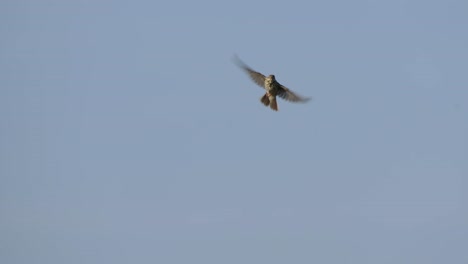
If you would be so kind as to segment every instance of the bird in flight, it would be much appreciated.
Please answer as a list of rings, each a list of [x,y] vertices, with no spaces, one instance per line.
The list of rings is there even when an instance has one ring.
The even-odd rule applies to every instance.
[[[296,103],[304,103],[310,100],[311,98],[303,97],[293,92],[286,87],[277,82],[274,75],[265,76],[262,74],[252,69],[244,63],[235,55],[234,61],[237,65],[245,71],[256,84],[264,88],[266,92],[260,99],[261,103],[275,111],[278,111],[278,108],[276,98],[278,96],[284,100]]]

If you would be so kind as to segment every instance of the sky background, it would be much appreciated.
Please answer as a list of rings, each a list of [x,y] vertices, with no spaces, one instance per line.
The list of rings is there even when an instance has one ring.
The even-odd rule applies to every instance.
[[[168,264],[309,263],[468,264],[468,0],[452,0],[260,1],[118,1],[8,0],[0,2],[0,239],[0,262],[5,264],[54,263],[161,263]],[[280,111],[275,113],[258,102],[263,92],[231,60],[235,53],[257,72],[276,75],[277,80],[301,95],[314,97],[308,104],[295,104],[278,100]]]

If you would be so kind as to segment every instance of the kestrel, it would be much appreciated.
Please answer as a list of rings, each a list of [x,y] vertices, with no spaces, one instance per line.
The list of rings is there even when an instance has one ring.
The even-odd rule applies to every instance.
[[[288,101],[298,103],[304,103],[310,100],[310,98],[302,97],[294,93],[286,87],[277,82],[274,75],[270,75],[266,77],[262,74],[253,70],[248,66],[244,63],[236,56],[234,60],[236,64],[249,74],[250,78],[258,85],[264,88],[266,92],[260,99],[261,103],[262,103],[266,106],[270,106],[271,110],[278,111],[276,96]]]

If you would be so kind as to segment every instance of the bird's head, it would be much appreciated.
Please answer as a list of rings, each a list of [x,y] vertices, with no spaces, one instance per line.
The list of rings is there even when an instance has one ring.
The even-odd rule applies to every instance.
[[[269,75],[268,78],[273,81],[274,79],[275,81],[275,75],[271,74],[273,75]]]

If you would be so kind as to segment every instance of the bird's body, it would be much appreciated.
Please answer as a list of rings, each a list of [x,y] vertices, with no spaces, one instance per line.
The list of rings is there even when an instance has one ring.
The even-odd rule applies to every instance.
[[[270,75],[266,77],[262,74],[253,70],[241,61],[236,57],[236,62],[242,69],[246,71],[254,82],[265,89],[266,93],[262,96],[260,100],[265,106],[269,106],[273,110],[278,111],[278,108],[276,98],[278,96],[286,100],[293,102],[307,102],[311,98],[305,98],[298,95],[294,93],[284,86],[277,82],[274,75]]]
[[[279,83],[275,80],[275,76],[273,75],[269,75],[269,76],[265,78],[264,85],[264,87],[266,91],[265,95],[261,97],[260,101],[266,106],[270,106],[270,108],[276,111],[278,111],[277,103],[276,101],[276,97],[278,94],[278,92],[281,88]]]

